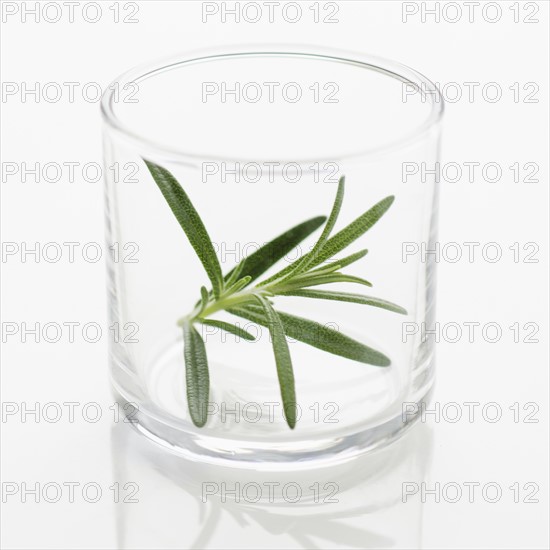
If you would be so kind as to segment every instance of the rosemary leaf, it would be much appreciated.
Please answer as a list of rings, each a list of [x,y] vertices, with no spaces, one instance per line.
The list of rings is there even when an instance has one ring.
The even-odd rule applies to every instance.
[[[208,303],[209,299],[209,295],[208,291],[206,287],[202,286],[200,292],[201,290],[201,300],[200,311],[202,312],[206,307]]]
[[[186,381],[188,406],[191,418],[195,426],[199,427],[203,427],[207,420],[207,409],[209,394],[209,376],[207,358],[204,342],[199,334],[191,323],[187,322],[183,324],[184,352],[184,356],[186,368]]]
[[[176,179],[169,171],[149,161],[144,160],[153,178],[190,242],[201,262],[212,284],[214,296],[218,298],[220,296],[223,284],[223,280],[221,268],[211,240],[201,219],[188,196]]]
[[[311,266],[316,266],[340,252],[361,236],[373,226],[383,215],[387,211],[394,201],[394,196],[388,196],[382,200],[343,229],[328,240],[322,250],[312,262]]]
[[[331,300],[335,300],[344,302],[348,302],[372,306],[384,309],[401,314],[407,314],[406,310],[400,306],[391,302],[374,297],[351,293],[323,290],[314,290],[304,289],[280,293],[281,295]]]
[[[296,266],[294,270],[285,277],[285,279],[292,277],[293,274],[301,273],[307,270],[308,266],[312,264],[314,260],[318,255],[327,241],[334,227],[341,209],[345,188],[345,178],[343,175],[339,181],[336,195],[331,212],[323,230],[321,235],[310,252],[302,257],[299,261],[295,262]]]
[[[391,362],[387,356],[349,337],[338,331],[304,318],[277,311],[278,316],[282,323],[286,336],[295,339],[329,353],[366,364],[384,367],[390,366]],[[228,309],[228,312],[263,326],[268,326],[268,321],[260,308],[250,305],[245,307]]]
[[[315,257],[308,259],[308,266],[311,268],[316,266],[331,258],[344,249],[361,236],[377,222],[388,209],[394,201],[394,196],[388,196],[359,217],[327,241],[321,250]],[[267,279],[261,282],[258,286],[262,287],[276,280],[284,279],[287,274],[293,272],[298,264],[304,258],[299,259]],[[308,253],[306,257],[312,254]]]
[[[227,287],[226,291],[224,292],[227,294],[232,294],[237,292],[241,290],[249,284],[251,280],[251,276],[249,275],[242,278],[237,281],[231,286]]]
[[[292,430],[296,424],[296,401],[295,384],[292,363],[283,325],[279,316],[268,301],[262,295],[256,295],[265,314],[266,324],[270,332],[282,399],[285,417],[288,425]]]
[[[242,272],[244,265],[244,259],[233,269],[232,269],[230,273],[224,277],[225,285],[226,288],[230,288],[239,278]]]
[[[263,246],[243,260],[241,276],[250,275],[252,281],[256,279],[292,250],[325,222],[326,216],[318,216],[302,223],[288,230]],[[236,267],[225,275],[225,280],[229,279]]]
[[[333,273],[339,270],[341,266],[338,262],[334,262],[324,267],[296,275],[292,275],[292,281],[293,283],[297,282],[314,277],[317,277],[323,275],[328,275]],[[280,281],[278,281],[273,284],[278,285]]]
[[[372,287],[372,283],[362,278],[337,272],[332,272],[334,273],[323,274],[315,276],[301,278],[295,281],[296,288],[302,288],[326,284],[343,282],[356,283],[370,287]],[[293,281],[290,281],[286,286],[293,286]],[[284,288],[280,292],[287,292]],[[287,290],[293,290],[292,288]]]
[[[361,259],[368,253],[368,249],[364,249],[334,262],[328,264],[311,270],[308,273],[315,274],[321,271],[335,271],[344,268]]]

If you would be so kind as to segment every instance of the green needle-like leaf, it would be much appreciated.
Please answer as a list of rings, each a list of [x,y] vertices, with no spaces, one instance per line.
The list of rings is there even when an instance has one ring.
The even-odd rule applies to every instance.
[[[383,215],[387,211],[394,201],[394,196],[388,196],[378,203],[328,240],[319,254],[313,259],[312,266],[316,266],[337,254],[356,240],[372,227]]]
[[[209,376],[206,352],[204,342],[199,334],[190,322],[185,322],[183,326],[184,350],[184,356],[186,368],[186,380],[188,407],[193,423],[198,427],[203,427],[207,420],[207,409],[209,394]]]
[[[201,304],[200,311],[204,310],[206,307],[208,303],[209,299],[209,295],[208,290],[203,285],[201,288]]]
[[[221,268],[211,240],[201,219],[188,196],[176,179],[169,171],[145,159],[145,163],[172,211],[185,233],[201,262],[212,284],[214,296],[219,298],[223,285],[223,280]]]
[[[383,354],[345,335],[338,331],[304,318],[277,311],[286,335],[290,337],[327,352],[366,364],[385,367],[391,364],[390,359]],[[251,305],[246,307],[228,309],[228,312],[263,326],[267,326],[268,321],[260,308]]]
[[[332,274],[340,269],[340,265],[336,262],[334,264],[330,264],[325,267],[320,269],[316,269],[312,271],[307,271],[303,273],[292,276],[292,283],[296,283],[304,280],[324,275],[328,275]],[[274,283],[274,286],[278,286],[280,284],[280,280]]]
[[[287,283],[283,283],[280,291],[276,292],[279,293],[285,292],[296,289],[321,285],[326,284],[343,282],[356,283],[366,286],[372,287],[372,283],[364,279],[358,277],[337,272],[308,277],[304,277],[296,280],[292,280]]]
[[[241,290],[249,284],[251,280],[251,276],[247,276],[240,279],[226,289],[225,293],[230,294],[236,293],[237,292]]]
[[[231,323],[223,321],[212,319],[203,319],[199,318],[198,321],[202,324],[215,327],[235,335],[249,341],[254,341],[255,337],[243,329]]]
[[[394,200],[394,196],[388,196],[359,217],[327,241],[319,253],[313,258],[309,264],[310,268],[314,267],[331,258],[344,249],[361,236],[376,223],[389,208]],[[296,266],[303,259],[300,258],[282,270],[262,282],[257,286],[262,287],[276,280],[282,279],[286,275],[294,270]]]
[[[284,278],[287,279],[294,274],[301,273],[307,270],[308,266],[312,264],[314,260],[318,255],[327,241],[335,225],[342,206],[345,188],[345,178],[343,175],[339,181],[336,195],[332,210],[326,223],[321,235],[310,252],[296,262],[295,261],[296,268]]]
[[[384,309],[401,314],[407,314],[406,310],[400,306],[391,302],[374,297],[351,293],[323,290],[314,290],[305,289],[280,293],[281,295],[331,300],[368,305]]]
[[[307,273],[316,274],[321,271],[326,272],[335,271],[341,269],[350,265],[361,259],[369,252],[365,249],[350,255],[342,259],[314,269]]]
[[[271,335],[273,351],[275,356],[276,365],[284,411],[286,420],[289,427],[292,429],[296,426],[296,401],[295,384],[292,363],[283,325],[279,316],[268,301],[262,295],[255,295],[260,303],[265,315],[266,323]]]
[[[230,273],[224,277],[225,282],[225,286],[226,288],[230,288],[239,278],[241,274],[242,270],[244,266],[244,258]]]
[[[244,259],[242,269],[240,276],[251,275],[251,281],[256,279],[292,250],[325,222],[326,216],[318,216],[302,223],[294,227],[267,243],[249,256]],[[225,275],[225,279],[228,281],[236,267]]]

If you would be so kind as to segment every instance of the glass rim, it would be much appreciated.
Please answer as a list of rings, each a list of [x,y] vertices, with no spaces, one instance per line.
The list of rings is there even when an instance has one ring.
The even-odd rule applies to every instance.
[[[103,121],[106,126],[123,137],[158,156],[184,164],[195,166],[206,159],[213,161],[224,162],[256,163],[269,160],[262,158],[238,158],[234,156],[226,157],[206,152],[192,152],[166,146],[134,130],[117,116],[115,99],[118,91],[128,84],[140,82],[167,71],[190,65],[234,58],[261,57],[288,57],[341,63],[376,72],[411,85],[425,97],[430,107],[430,112],[424,120],[402,136],[383,145],[362,149],[356,152],[339,155],[339,160],[348,162],[355,161],[365,161],[404,148],[420,139],[433,128],[440,124],[445,110],[444,101],[437,85],[421,73],[402,63],[385,58],[358,52],[329,48],[322,46],[279,44],[244,44],[190,51],[138,65],[120,75],[110,83],[102,94],[100,105]],[[334,158],[321,156],[308,158],[292,158],[293,162],[304,166],[312,162],[334,161]]]

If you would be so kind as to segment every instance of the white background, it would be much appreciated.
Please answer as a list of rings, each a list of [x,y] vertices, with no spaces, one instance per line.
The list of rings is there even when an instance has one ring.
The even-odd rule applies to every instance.
[[[548,9],[544,2],[492,2],[502,9],[500,20],[490,23],[496,11],[482,12],[487,1],[475,6],[472,22],[464,3],[454,3],[436,22],[431,14],[422,22],[421,9],[434,9],[435,2],[363,1],[338,2],[337,23],[314,23],[309,2],[302,2],[304,17],[292,25],[278,15],[274,23],[221,22],[219,16],[202,23],[201,2],[175,1],[137,2],[136,23],[114,23],[113,1],[100,2],[103,14],[96,24],[84,21],[80,4],[71,23],[66,9],[57,23],[9,14],[15,2],[3,2],[2,47],[2,83],[94,82],[106,87],[113,78],[130,67],[178,52],[230,43],[273,42],[308,43],[359,51],[402,61],[442,84],[457,83],[464,97],[454,102],[455,85],[449,85],[441,162],[498,162],[503,171],[499,182],[487,182],[478,169],[475,180],[441,184],[440,242],[497,242],[504,250],[501,260],[491,264],[478,252],[473,263],[440,261],[437,315],[442,323],[497,322],[504,328],[500,342],[490,343],[477,335],[473,344],[464,336],[456,343],[442,341],[438,349],[438,379],[434,400],[442,405],[452,402],[498,403],[503,417],[493,424],[482,417],[480,405],[473,420],[435,422],[432,416],[402,443],[424,473],[412,478],[433,488],[436,483],[493,482],[504,488],[501,501],[489,504],[479,491],[471,504],[465,495],[458,503],[413,500],[405,505],[382,506],[374,520],[369,511],[352,519],[357,525],[395,533],[394,542],[368,537],[360,529],[332,539],[326,532],[326,516],[309,524],[309,534],[292,537],[290,524],[278,523],[275,509],[265,522],[221,520],[209,530],[211,547],[316,547],[548,548]],[[158,469],[137,458],[126,434],[113,421],[107,374],[106,334],[96,345],[77,338],[75,343],[21,342],[21,336],[2,336],[2,401],[19,404],[78,402],[75,422],[64,417],[56,424],[17,415],[2,419],[2,479],[3,483],[96,482],[103,488],[103,498],[95,505],[77,497],[75,502],[21,502],[21,495],[2,496],[2,543],[4,548],[186,548],[206,520],[195,514],[197,502],[179,501],[178,484],[158,481]],[[50,263],[19,255],[2,258],[2,322],[97,322],[107,327],[104,262],[66,261]],[[2,163],[101,162],[101,129],[98,103],[84,100],[79,87],[72,103],[67,96],[54,103],[18,95],[2,96]],[[2,242],[103,242],[103,199],[101,183],[84,182],[78,171],[74,182],[22,182],[20,175],[2,177]],[[351,485],[364,488],[357,498],[383,502],[400,471],[387,481],[371,485],[365,469],[355,468]],[[139,503],[115,506],[109,486],[118,481],[139,483]],[[536,242],[538,263],[515,262],[510,245]],[[515,343],[510,325],[538,324],[537,343]],[[514,182],[510,165],[538,164],[537,182]],[[104,416],[95,424],[82,420],[82,403],[100,402]],[[491,103],[481,91],[491,81],[502,89],[502,99]],[[537,484],[536,503],[525,503],[525,483]],[[525,423],[524,403],[536,403],[535,423]],[[525,83],[536,83],[535,103],[526,103]],[[521,503],[515,503],[510,486],[519,482]],[[120,18],[131,14],[130,2],[120,2]],[[514,422],[512,404],[520,403],[520,422]],[[470,102],[467,82],[479,83]],[[514,102],[513,84],[519,82],[520,100]],[[403,21],[403,9],[419,10]],[[463,17],[452,23],[458,4]]]

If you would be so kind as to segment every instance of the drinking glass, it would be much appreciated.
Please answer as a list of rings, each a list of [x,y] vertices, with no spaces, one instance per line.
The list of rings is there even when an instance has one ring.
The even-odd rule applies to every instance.
[[[114,335],[110,348],[110,373],[113,390],[135,428],[171,451],[200,461],[263,468],[308,468],[307,464],[344,461],[388,443],[402,433],[417,417],[430,392],[434,378],[434,340],[425,338],[425,328],[433,324],[435,268],[430,251],[436,238],[438,191],[436,174],[443,104],[436,86],[418,72],[394,61],[312,47],[270,45],[195,52],[133,69],[117,78],[102,97],[107,241],[113,251],[108,264],[109,312]],[[350,283],[337,283],[318,289],[371,295],[400,305],[406,314],[358,303],[293,296],[272,296],[275,309],[316,322],[383,353],[389,360],[389,366],[370,365],[324,351],[322,332],[316,347],[288,337],[296,385],[298,420],[294,430],[285,421],[269,329],[222,311],[216,318],[237,324],[257,338],[251,342],[211,326],[197,327],[207,350],[210,378],[207,423],[197,428],[188,414],[183,334],[176,321],[190,312],[200,298],[200,286],[210,287],[205,271],[147,167],[145,160],[169,171],[181,184],[206,226],[224,273],[270,240],[303,221],[330,213],[340,177],[345,176],[345,193],[335,233],[383,199],[392,195],[395,201],[378,222],[335,258],[339,260],[354,252],[368,248],[368,255],[342,271],[371,281],[372,289]],[[268,276],[309,251],[322,231],[321,227],[295,247],[263,276]]]

